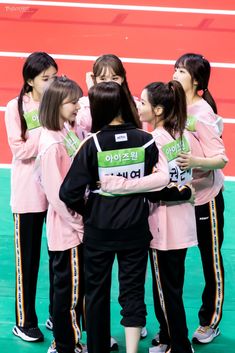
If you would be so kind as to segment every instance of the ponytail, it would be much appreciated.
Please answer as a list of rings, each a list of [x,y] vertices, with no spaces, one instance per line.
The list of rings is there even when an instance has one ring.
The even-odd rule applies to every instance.
[[[26,83],[25,83],[22,88],[19,95],[18,100],[18,110],[20,118],[21,128],[21,137],[25,142],[26,140],[26,136],[27,126],[26,121],[24,117],[23,103],[23,99],[24,95],[30,91],[30,86]]]
[[[172,117],[168,116],[165,120],[166,128],[167,131],[167,125],[171,126],[172,132],[174,135],[176,132],[180,134],[180,137],[182,137],[185,128],[187,117],[187,109],[186,98],[185,93],[182,86],[178,81],[173,80],[168,83],[169,89],[171,89],[173,93],[173,98],[174,98],[173,102]]]
[[[178,133],[182,137],[185,128],[187,117],[187,113],[186,98],[185,93],[182,86],[178,81],[173,80],[168,83],[159,82],[155,82],[148,85],[144,88],[147,90],[148,99],[152,107],[154,108],[159,105],[163,107],[163,115],[162,113],[163,126],[168,133],[174,138]]]
[[[206,88],[203,92],[202,97],[211,107],[213,110],[216,115],[217,113],[217,106],[214,99],[213,98],[209,90],[207,89]]]

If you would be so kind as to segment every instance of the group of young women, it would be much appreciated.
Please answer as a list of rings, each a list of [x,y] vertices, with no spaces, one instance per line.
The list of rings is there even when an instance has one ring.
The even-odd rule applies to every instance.
[[[88,97],[82,97],[82,90],[76,82],[64,76],[57,77],[57,64],[47,53],[35,52],[28,57],[23,68],[24,85],[19,96],[8,103],[5,120],[9,144],[13,155],[11,188],[11,205],[14,218],[16,265],[16,324],[13,329],[14,334],[24,340],[34,342],[43,341],[44,337],[39,327],[35,306],[36,288],[39,265],[42,230],[45,219],[48,244],[50,281],[50,299],[48,328],[53,329],[54,339],[47,353],[71,353],[75,352],[106,353],[117,347],[117,343],[110,335],[110,297],[112,270],[115,255],[118,263],[119,300],[126,341],[126,353],[137,353],[139,339],[146,337],[146,307],[144,299],[145,276],[149,252],[153,282],[153,294],[155,313],[161,329],[153,339],[149,352],[192,353],[193,349],[189,338],[183,299],[184,272],[187,249],[198,244],[200,250],[205,281],[201,307],[199,311],[199,326],[193,335],[193,343],[209,343],[218,335],[224,296],[224,273],[221,249],[223,238],[223,175],[221,170],[228,162],[221,136],[222,132],[222,120],[217,114],[216,105],[209,91],[210,64],[203,56],[191,53],[183,55],[176,61],[173,79],[167,83],[153,81],[143,89],[140,100],[133,98],[129,89],[123,64],[117,56],[110,54],[99,57],[94,64],[93,71],[87,74]],[[87,348],[81,344],[82,328],[87,332]],[[153,133],[142,130],[141,123],[150,123]]]

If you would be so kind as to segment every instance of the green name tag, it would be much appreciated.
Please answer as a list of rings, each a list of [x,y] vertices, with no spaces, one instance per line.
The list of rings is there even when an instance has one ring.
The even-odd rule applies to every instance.
[[[98,152],[98,163],[99,167],[103,167],[105,168],[118,166],[122,166],[134,164],[144,162],[145,156],[145,150],[141,147],[137,147],[139,148],[130,148],[126,149],[114,150]]]
[[[195,132],[196,130],[196,124],[197,120],[196,117],[192,116],[188,116],[187,119],[186,125],[186,129],[189,131]]]
[[[41,126],[40,122],[39,121],[38,114],[38,110],[36,109],[30,112],[26,112],[24,113],[24,117],[26,121],[27,127],[28,130],[32,130]]]
[[[134,148],[123,149],[115,150],[103,151],[97,153],[99,171],[99,175],[100,179],[103,175],[115,175],[122,176],[128,179],[131,178],[139,178],[144,176],[145,149],[142,147],[136,147]]]
[[[66,149],[69,156],[69,157],[73,157],[77,151],[79,146],[81,142],[80,141],[76,135],[73,131],[69,131],[65,137],[64,140],[64,144]]]
[[[176,159],[181,152],[188,152],[190,151],[190,147],[188,142],[186,138],[183,135],[182,139],[179,138],[163,146],[162,149],[168,161],[168,162],[172,160]]]

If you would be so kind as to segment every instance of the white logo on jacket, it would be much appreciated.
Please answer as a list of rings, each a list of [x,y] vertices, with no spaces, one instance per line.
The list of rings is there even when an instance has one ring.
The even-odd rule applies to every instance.
[[[128,140],[127,133],[123,133],[121,134],[115,134],[115,141],[118,142],[127,141]]]

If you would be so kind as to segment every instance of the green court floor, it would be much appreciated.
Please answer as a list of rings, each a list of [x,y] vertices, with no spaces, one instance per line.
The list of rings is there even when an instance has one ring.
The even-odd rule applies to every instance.
[[[26,343],[14,336],[11,331],[14,324],[14,259],[13,236],[13,221],[9,205],[10,183],[10,171],[6,169],[0,169],[0,349],[1,353],[41,353],[46,352],[52,338],[51,333],[46,329],[44,324],[48,314],[48,262],[45,233],[43,238],[41,262],[38,284],[37,305],[37,311],[39,319],[39,325],[45,335],[45,342],[41,343]],[[225,298],[223,319],[220,325],[221,335],[215,339],[213,343],[206,345],[194,346],[196,353],[235,353],[235,239],[235,214],[234,210],[235,188],[235,183],[226,181],[224,194],[226,206],[225,217],[225,239],[223,247],[224,262],[226,279],[225,284]],[[184,291],[184,296],[190,337],[198,324],[197,315],[197,311],[200,305],[203,282],[202,272],[197,248],[193,248],[188,251],[186,267],[186,277]],[[148,331],[148,337],[140,343],[139,353],[147,353],[153,336],[158,329],[158,325],[154,315],[151,290],[151,278],[150,269],[148,268],[146,284],[146,301],[148,309],[147,325]],[[120,325],[120,308],[117,299],[118,294],[117,275],[114,267],[113,279],[112,298],[112,334],[119,342],[119,353],[125,353],[123,328]]]

